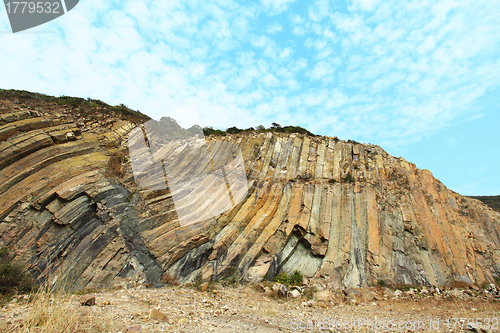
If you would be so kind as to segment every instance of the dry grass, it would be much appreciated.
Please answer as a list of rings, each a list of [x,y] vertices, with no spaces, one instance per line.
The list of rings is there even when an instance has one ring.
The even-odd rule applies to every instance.
[[[75,306],[75,302],[70,295],[62,294],[49,294],[45,290],[41,290],[34,295],[32,302],[29,305],[29,311],[19,319],[5,322],[0,324],[0,332],[11,333],[68,333],[107,332],[111,331],[110,323],[103,318],[88,315],[86,309]]]
[[[116,176],[120,178],[125,177],[123,176],[127,173],[125,172],[123,165],[129,161],[129,157],[127,156],[128,152],[127,148],[113,153],[110,158],[108,165],[107,176]]]
[[[176,278],[168,274],[164,274],[162,278],[163,283],[173,286],[178,286],[179,284],[179,283]]]
[[[449,287],[460,289],[466,289],[472,285],[469,283],[458,280],[453,280],[449,282]]]

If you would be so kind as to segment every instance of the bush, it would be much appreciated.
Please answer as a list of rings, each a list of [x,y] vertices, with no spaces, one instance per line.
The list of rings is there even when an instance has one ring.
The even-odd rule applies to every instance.
[[[82,105],[90,106],[90,102],[87,100],[83,98],[67,96],[64,96],[64,95],[59,97],[57,103],[61,105],[67,105],[75,107]]]
[[[195,288],[195,289],[199,289],[200,287],[203,282],[202,274],[200,273],[198,273],[194,278],[191,283],[191,286]]]
[[[252,127],[245,129],[241,129],[234,126],[226,129],[226,131],[215,129],[212,127],[204,127],[203,132],[205,136],[214,135],[224,136],[227,134],[236,134],[256,131],[261,133],[264,132],[294,133],[302,134],[306,135],[317,136],[310,132],[306,129],[299,126],[282,126],[277,123],[272,123],[272,126],[266,129],[263,125],[258,125],[255,129]]]
[[[296,270],[289,277],[288,274],[284,272],[280,274],[275,277],[275,282],[277,282],[286,285],[301,285],[303,280],[303,276],[300,272]]]
[[[0,251],[0,295],[11,295],[17,293],[27,293],[31,292],[35,288],[35,284],[33,280],[24,269],[22,266],[18,265],[12,263],[12,258],[10,258],[7,248],[2,248]]]
[[[296,178],[297,180],[304,181],[309,181],[313,178],[311,176],[307,175],[301,176],[303,175],[297,175]]]
[[[227,275],[223,280],[222,278],[221,283],[223,286],[227,286],[234,285],[238,284],[239,278],[239,272],[237,268],[235,267],[229,266],[231,267],[228,267]]]
[[[122,104],[120,104],[116,106],[111,106],[110,109],[111,109],[118,112],[125,112],[125,113],[130,111],[132,109],[129,109],[126,105]]]
[[[164,274],[162,278],[163,283],[173,286],[178,286],[179,284],[178,280],[174,277],[173,276],[168,274]]]
[[[226,134],[226,132],[221,130],[215,129],[212,127],[204,127],[202,130],[204,135],[207,136],[212,135],[221,136],[225,136]]]
[[[356,180],[351,176],[353,175],[349,174],[344,177],[342,177],[342,181],[345,182],[353,182]]]
[[[126,157],[127,149],[116,152],[112,154],[110,159],[108,163],[108,172],[107,172],[109,176],[114,176],[123,177],[126,173],[124,169],[123,171],[122,165],[129,161],[129,159],[127,155]]]
[[[231,127],[227,129],[226,128],[226,133],[231,134],[236,134],[240,133],[244,131],[243,129],[240,129],[234,126],[232,127]]]
[[[290,277],[290,284],[295,285],[301,285],[303,281],[303,277],[301,273],[296,270]]]
[[[332,178],[333,179],[329,179],[328,182],[328,183],[332,184],[336,183],[336,180]]]

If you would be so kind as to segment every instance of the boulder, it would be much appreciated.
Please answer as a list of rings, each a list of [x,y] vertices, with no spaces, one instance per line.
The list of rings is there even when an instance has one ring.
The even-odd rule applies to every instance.
[[[84,295],[80,297],[80,302],[82,306],[94,306],[96,302],[96,299],[94,295]]]
[[[159,309],[154,308],[150,310],[149,317],[150,319],[157,320],[161,322],[164,322],[168,320],[168,319],[167,315],[160,311]]]
[[[295,289],[293,290],[288,291],[287,296],[291,298],[296,298],[300,296],[301,294],[299,290]]]
[[[141,332],[142,328],[142,326],[140,325],[136,325],[127,327],[126,326],[125,333],[130,333]]]
[[[205,282],[200,285],[200,290],[203,292],[207,291],[209,286],[209,282]]]

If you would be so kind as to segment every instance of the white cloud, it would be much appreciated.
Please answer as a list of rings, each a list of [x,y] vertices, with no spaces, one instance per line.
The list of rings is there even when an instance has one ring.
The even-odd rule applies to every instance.
[[[331,64],[325,61],[321,61],[317,63],[316,63],[312,69],[313,70],[310,70],[308,74],[311,79],[317,81],[315,80],[320,80],[326,77],[331,77],[333,75],[334,69]]]
[[[268,45],[270,40],[267,36],[263,35],[257,36],[255,35],[250,38],[250,41],[254,47],[263,48],[267,45]]]
[[[281,59],[288,58],[293,52],[293,50],[289,47],[288,47],[284,49],[279,56]]]
[[[376,6],[379,2],[379,0],[354,0],[352,3],[352,7],[350,8],[351,10],[355,8],[364,11],[372,11]]]
[[[297,24],[303,23],[304,21],[300,15],[299,14],[295,14],[291,13],[290,15],[290,19],[292,23],[296,25]]]
[[[267,33],[273,35],[275,35],[277,33],[282,31],[283,29],[281,25],[277,22],[274,23],[269,25],[268,25],[267,29]]]
[[[316,22],[320,21],[325,18],[330,16],[331,14],[330,1],[326,0],[317,0],[309,7],[308,14],[310,20]]]
[[[305,33],[305,29],[303,27],[299,26],[295,26],[292,31],[293,34],[296,35],[303,36]]]
[[[278,85],[279,85],[279,81],[274,75],[270,74],[269,74],[265,76],[264,76],[262,80],[263,84],[268,87],[274,87]]]
[[[291,71],[295,72],[299,72],[307,68],[308,67],[308,63],[307,59],[303,58],[299,58],[290,62],[288,67]]]
[[[464,117],[480,98],[500,86],[499,30],[496,23],[498,12],[492,2],[480,0],[409,2],[354,1],[343,14],[326,1],[317,1],[305,9],[280,16],[276,15],[292,9],[292,1],[263,1],[261,7],[253,4],[247,6],[230,1],[211,3],[192,1],[147,2],[124,0],[118,9],[113,3],[87,0],[66,15],[39,28],[55,32],[50,34],[0,34],[0,44],[5,46],[0,54],[0,61],[5,65],[0,72],[1,87],[33,90],[55,95],[63,94],[97,98],[114,104],[123,103],[153,115],[165,109],[196,104],[203,121],[219,127],[256,125],[276,115],[280,120],[307,127],[316,132],[393,145],[406,144],[445,126],[457,117]],[[473,117],[484,112],[474,111]]]
[[[297,0],[261,0],[261,2],[264,7],[268,13],[272,16],[280,14],[288,9],[288,6],[292,3],[296,1]]]

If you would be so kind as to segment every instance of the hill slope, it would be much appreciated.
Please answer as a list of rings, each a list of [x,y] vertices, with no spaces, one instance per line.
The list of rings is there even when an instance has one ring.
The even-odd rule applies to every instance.
[[[246,279],[272,278],[277,273],[299,271],[311,279],[321,281],[330,288],[356,287],[377,284],[379,280],[394,284],[443,285],[455,280],[480,284],[499,277],[500,214],[478,201],[452,192],[432,176],[431,172],[417,169],[414,164],[391,156],[378,146],[294,133],[254,132],[207,137],[211,147],[219,147],[222,142],[236,144],[241,150],[248,181],[248,195],[231,210],[199,223],[185,225],[181,224],[169,189],[146,190],[137,186],[127,154],[127,136],[145,117],[126,118],[120,111],[94,103],[87,105],[70,105],[47,100],[4,94],[0,103],[0,246],[6,246],[15,256],[15,260],[27,264],[31,273],[41,281],[49,278],[53,285],[74,290],[137,283],[159,284],[168,274],[183,282],[201,275],[204,280],[233,274]],[[201,202],[185,202],[185,209],[195,212],[220,203],[219,195],[208,193]],[[185,163],[195,172],[200,163],[194,163],[199,156],[195,143],[187,143],[190,153],[185,155]]]

